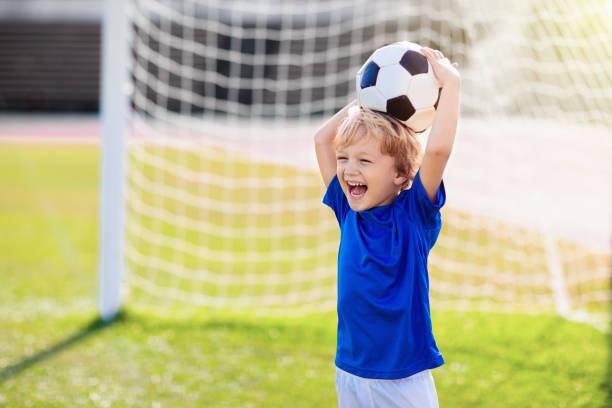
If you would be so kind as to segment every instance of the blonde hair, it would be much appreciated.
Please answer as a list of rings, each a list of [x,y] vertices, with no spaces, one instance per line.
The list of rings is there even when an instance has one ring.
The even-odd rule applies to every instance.
[[[408,188],[415,176],[422,157],[422,149],[421,144],[416,137],[416,133],[404,123],[384,113],[359,106],[354,106],[349,109],[347,118],[340,124],[334,142],[334,149],[338,150],[351,145],[369,137],[379,140],[381,152],[394,158],[396,169],[399,174],[407,178],[406,182],[402,184],[401,189]]]

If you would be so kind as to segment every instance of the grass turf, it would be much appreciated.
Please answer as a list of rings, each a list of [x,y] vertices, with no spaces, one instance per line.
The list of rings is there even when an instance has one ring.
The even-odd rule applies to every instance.
[[[333,363],[336,319],[334,313],[289,319],[256,319],[204,310],[194,312],[179,308],[162,313],[132,304],[114,324],[106,326],[95,319],[97,227],[98,147],[86,147],[5,145],[0,150],[0,338],[0,407],[48,406],[153,407],[163,406],[210,407],[321,407],[334,406]],[[437,312],[433,316],[434,332],[447,363],[434,371],[441,407],[602,407],[611,405],[609,359],[610,336],[585,325],[569,322],[555,316],[482,313]]]

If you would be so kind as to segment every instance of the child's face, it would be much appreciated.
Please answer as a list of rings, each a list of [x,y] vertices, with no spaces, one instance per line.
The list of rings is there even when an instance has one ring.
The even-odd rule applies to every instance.
[[[399,176],[395,167],[395,162],[392,157],[381,152],[379,139],[371,137],[363,137],[355,144],[343,147],[336,151],[337,167],[337,175],[342,188],[351,208],[355,211],[360,211],[389,204],[394,201],[398,194],[405,177]]]

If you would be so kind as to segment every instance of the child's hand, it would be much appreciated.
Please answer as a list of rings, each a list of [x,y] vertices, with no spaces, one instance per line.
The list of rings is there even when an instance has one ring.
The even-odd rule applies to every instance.
[[[428,60],[432,67],[436,78],[441,89],[447,85],[454,85],[458,86],[460,82],[460,75],[457,69],[458,63],[452,63],[438,50],[434,50],[428,47],[424,47],[420,49]]]

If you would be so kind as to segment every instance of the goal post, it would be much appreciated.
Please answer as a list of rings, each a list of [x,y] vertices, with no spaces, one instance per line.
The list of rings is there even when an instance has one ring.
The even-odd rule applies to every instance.
[[[611,213],[612,81],[608,68],[612,65],[612,9],[608,0],[567,1],[437,0],[431,2],[348,0],[273,1],[221,0],[107,0],[104,29],[102,195],[101,203],[100,310],[105,319],[114,315],[121,306],[121,292],[138,304],[171,305],[291,315],[334,310],[336,292],[336,262],[339,231],[332,213],[320,203],[324,192],[314,157],[312,134],[322,122],[355,97],[355,73],[374,49],[402,39],[439,49],[458,64],[462,77],[461,114],[455,146],[444,176],[449,198],[443,210],[443,229],[429,258],[431,309],[551,313],[605,325],[610,323]],[[426,143],[427,131],[419,139]]]
[[[124,268],[124,247],[125,193],[126,141],[129,112],[129,95],[125,92],[129,82],[128,56],[129,50],[129,22],[125,0],[105,0],[104,14],[102,28],[101,122],[102,126],[101,163],[100,217],[99,228],[100,233],[99,270],[99,312],[102,319],[106,321],[111,320],[116,316],[122,306],[121,291]]]

